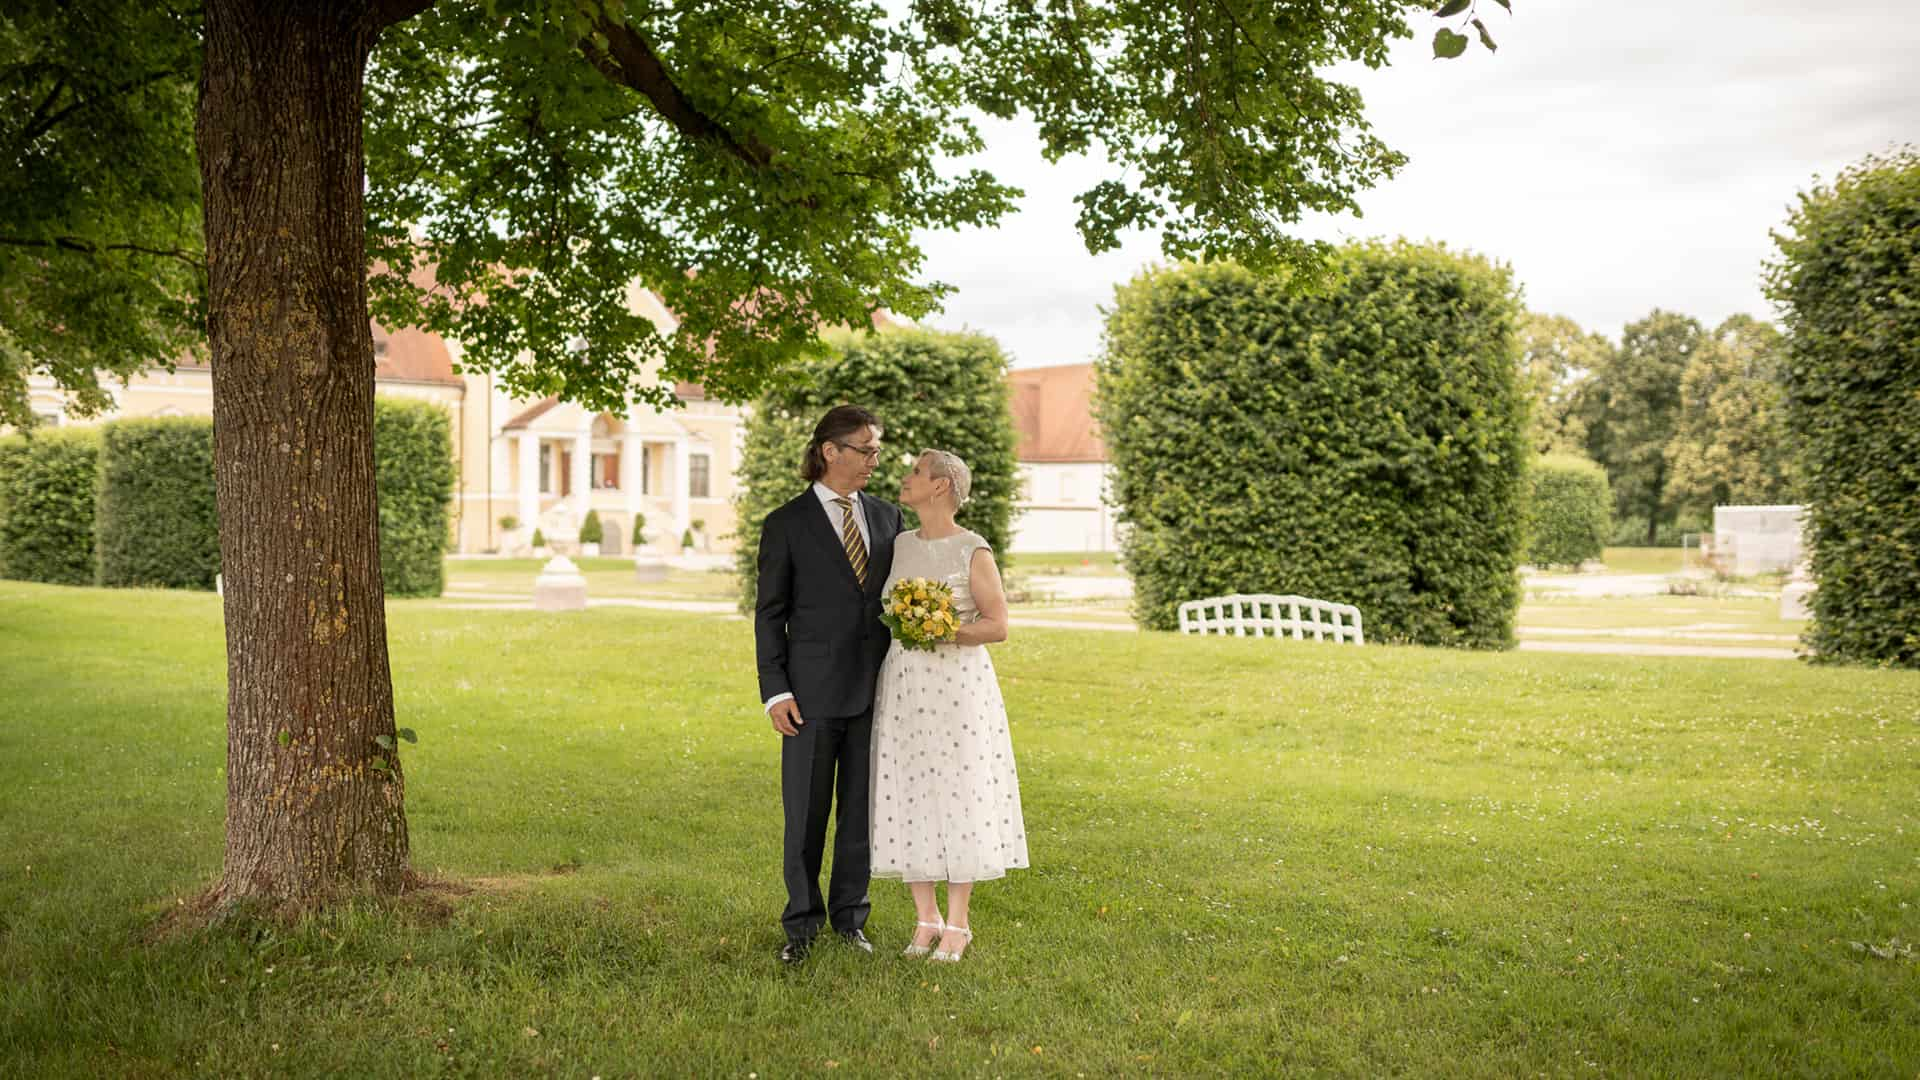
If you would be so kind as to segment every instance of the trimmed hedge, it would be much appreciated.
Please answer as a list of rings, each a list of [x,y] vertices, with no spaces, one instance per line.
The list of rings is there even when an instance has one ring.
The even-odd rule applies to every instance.
[[[100,437],[97,428],[43,430],[31,436],[15,436],[0,440],[0,577],[67,585],[87,585],[93,582],[94,492]]]
[[[931,447],[956,453],[971,470],[970,500],[957,516],[958,523],[987,539],[1005,569],[1016,482],[1015,438],[1006,379],[1007,362],[997,343],[986,335],[922,330],[892,330],[832,336],[827,354],[804,361],[783,386],[765,393],[748,420],[735,504],[738,513],[736,571],[741,587],[741,611],[751,613],[757,593],[757,554],[763,518],[807,487],[799,472],[814,425],[833,406],[852,402],[875,412],[883,426],[884,452],[865,490],[877,497],[897,502],[901,479],[912,469],[912,454]],[[908,528],[918,527],[912,512],[906,512]]]
[[[1788,427],[1798,443],[1811,570],[1818,585],[1812,596],[1813,622],[1804,639],[1816,659],[1920,668],[1920,302],[1920,153],[1910,147],[1886,158],[1869,158],[1843,172],[1833,184],[1802,194],[1786,230],[1774,233],[1781,257],[1769,267],[1767,291],[1781,311],[1788,335],[1784,401]]]
[[[376,397],[374,423],[375,472],[379,512],[380,555],[386,596],[425,597],[441,595],[444,585],[444,559],[450,539],[449,509],[455,480],[450,419],[444,410],[428,402]]]
[[[1537,566],[1576,566],[1587,560],[1600,558],[1611,531],[1611,509],[1613,501],[1605,472],[1597,463],[1576,455],[1558,454],[1542,456],[1534,463],[1529,474],[1527,562]]]
[[[1520,591],[1527,406],[1516,375],[1518,303],[1510,273],[1479,258],[1405,242],[1346,246],[1331,256],[1328,284],[1317,292],[1225,262],[1151,270],[1118,289],[1098,370],[1097,408],[1115,472],[1114,495],[1127,530],[1122,554],[1136,586],[1136,615],[1150,629],[1173,629],[1181,601],[1235,592],[1297,593],[1359,606],[1371,640],[1489,648],[1510,647]]]
[[[213,478],[213,425],[209,418],[160,418],[117,421],[104,426],[96,498],[95,583],[104,586],[181,588],[211,590],[220,564],[217,503]]]

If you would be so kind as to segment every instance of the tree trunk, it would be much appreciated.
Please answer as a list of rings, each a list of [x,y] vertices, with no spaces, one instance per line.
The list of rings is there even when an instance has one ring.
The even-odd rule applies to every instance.
[[[373,446],[373,367],[364,252],[362,93],[364,69],[379,26],[365,2],[208,0],[205,16],[205,60],[196,131],[204,192],[217,483],[228,669],[228,786],[225,860],[216,896],[222,906],[249,899],[306,905],[346,892],[395,893],[410,880],[402,775],[390,745],[395,731],[379,557]]]

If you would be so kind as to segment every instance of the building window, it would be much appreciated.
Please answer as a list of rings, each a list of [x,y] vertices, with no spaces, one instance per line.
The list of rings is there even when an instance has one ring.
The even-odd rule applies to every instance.
[[[689,496],[695,498],[710,498],[710,454],[689,454]]]
[[[1063,473],[1060,477],[1060,499],[1064,502],[1072,502],[1076,499],[1074,479],[1072,473]]]
[[[641,494],[651,494],[652,488],[652,474],[653,462],[651,448],[642,445],[641,452],[640,475]]]
[[[550,445],[543,442],[539,447],[538,484],[538,491],[542,494],[549,494],[551,490],[551,479],[552,449]]]
[[[596,453],[592,455],[590,471],[592,489],[597,490],[620,490],[620,453],[613,453]]]
[[[61,416],[60,412],[37,412],[34,417],[38,425],[50,428],[60,426]]]

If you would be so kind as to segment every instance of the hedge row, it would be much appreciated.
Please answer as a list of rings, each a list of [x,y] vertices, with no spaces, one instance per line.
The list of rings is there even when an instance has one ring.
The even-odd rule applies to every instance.
[[[1588,560],[1600,558],[1610,534],[1613,499],[1604,469],[1591,460],[1574,455],[1556,454],[1537,459],[1529,475],[1528,522],[1529,541],[1526,560],[1537,566],[1575,566]]]
[[[220,564],[217,509],[213,479],[213,426],[205,418],[165,418],[122,421],[105,425],[97,490],[97,522],[95,546],[95,583],[104,586],[212,589]]]
[[[1806,640],[1817,659],[1920,668],[1920,301],[1920,153],[1908,148],[1887,158],[1870,158],[1845,172],[1830,186],[1804,193],[1785,230],[1774,233],[1781,257],[1770,271],[1768,294],[1780,307],[1788,334],[1784,401],[1788,426],[1798,444],[1811,571],[1817,583]]]
[[[1520,310],[1509,271],[1441,248],[1403,244],[1349,246],[1333,254],[1327,286],[1314,291],[1225,262],[1150,271],[1119,289],[1107,326],[1107,353],[1098,365],[1097,407],[1115,471],[1114,496],[1128,531],[1122,553],[1136,585],[1136,613],[1146,627],[1172,629],[1181,601],[1237,592],[1294,593],[1358,605],[1372,640],[1493,648],[1512,644],[1523,536],[1522,484],[1528,456],[1525,401],[1517,379],[1515,329]]]
[[[49,432],[0,440],[0,576],[69,584],[212,589],[220,563],[212,422],[205,418],[119,420],[96,429]],[[375,444],[382,572],[388,596],[433,596],[442,591],[454,473],[448,415],[430,403],[377,399],[375,405]]]
[[[93,555],[95,520],[94,490],[100,434],[94,429],[58,429],[29,436],[15,436],[0,440],[0,577],[69,585],[90,585],[94,578]]]

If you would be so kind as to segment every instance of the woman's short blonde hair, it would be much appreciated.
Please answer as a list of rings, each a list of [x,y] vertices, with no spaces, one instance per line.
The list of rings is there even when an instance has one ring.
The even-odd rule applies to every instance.
[[[956,511],[965,505],[970,496],[971,476],[969,467],[956,455],[947,451],[935,449],[926,449],[921,452],[921,458],[928,461],[930,478],[949,480]]]

